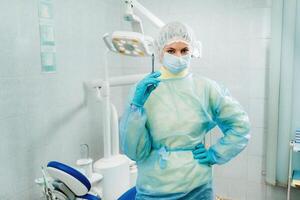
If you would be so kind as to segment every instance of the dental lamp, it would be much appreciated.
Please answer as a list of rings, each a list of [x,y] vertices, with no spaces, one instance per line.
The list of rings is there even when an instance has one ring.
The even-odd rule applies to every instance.
[[[103,39],[106,45],[110,51],[124,55],[137,57],[152,56],[153,52],[153,38],[149,36],[144,35],[143,27],[141,19],[136,15],[134,14],[134,10],[138,11],[152,22],[156,27],[161,28],[164,24],[164,23],[136,0],[124,0],[126,8],[124,16],[124,20],[131,22],[132,32],[126,31],[116,31],[111,34],[107,33],[103,35]]]

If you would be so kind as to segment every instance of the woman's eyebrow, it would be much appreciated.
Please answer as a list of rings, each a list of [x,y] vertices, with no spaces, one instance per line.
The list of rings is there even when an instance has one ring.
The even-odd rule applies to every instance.
[[[189,48],[187,47],[185,47],[180,50],[186,50],[184,49],[189,50]]]

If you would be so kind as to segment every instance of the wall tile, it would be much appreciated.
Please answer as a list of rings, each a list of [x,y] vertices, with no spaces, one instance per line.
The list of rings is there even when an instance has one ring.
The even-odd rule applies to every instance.
[[[262,128],[257,128],[253,127],[250,132],[251,136],[251,139],[249,140],[248,153],[249,155],[260,156],[265,156],[266,136],[266,130]]]
[[[262,99],[250,99],[249,113],[249,117],[251,121],[252,127],[254,127],[261,128],[266,127],[266,117],[265,119],[266,111],[266,100]]]
[[[271,36],[271,8],[253,8],[255,9],[251,9],[249,14],[250,14],[251,21],[250,24],[250,31],[251,37],[264,38],[270,38]]]
[[[269,67],[269,60],[268,62],[270,51],[269,47],[270,49],[269,43],[270,45],[270,40],[268,39],[254,39],[249,41],[250,49],[249,55],[249,59],[247,62],[247,67],[253,69],[253,68],[258,69],[256,68],[263,69],[266,67]]]
[[[248,155],[248,166],[247,171],[248,169],[247,177],[248,175],[247,181],[257,182],[255,183],[259,184],[263,182],[262,172],[263,168],[262,169],[263,163],[263,158],[265,157],[257,156]]]
[[[22,88],[22,84],[20,80],[21,79],[13,78],[3,78],[1,79],[0,80],[0,88],[1,86],[0,93],[0,119],[7,118],[5,117],[10,117],[19,115],[24,114],[25,109],[25,105],[23,100],[22,102],[23,93]]]

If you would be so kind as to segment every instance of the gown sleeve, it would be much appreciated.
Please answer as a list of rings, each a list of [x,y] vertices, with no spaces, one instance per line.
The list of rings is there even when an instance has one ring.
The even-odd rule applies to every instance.
[[[233,98],[231,96],[227,88],[221,86],[214,81],[210,80],[208,88],[209,100],[209,108],[211,112],[214,123],[222,130],[223,136],[218,140],[216,144],[212,145],[209,150],[215,163],[222,164],[227,162],[234,157],[240,153],[247,145],[250,138],[250,124],[249,119],[247,113],[243,109],[241,105]]]
[[[137,162],[147,158],[151,150],[151,138],[148,129],[146,125],[147,119],[146,111],[144,107],[136,107],[135,105],[131,105],[131,101],[132,101],[135,90],[136,85],[132,87],[126,103],[124,112],[121,118],[119,132],[120,136],[121,148],[122,152],[126,155],[131,159]]]

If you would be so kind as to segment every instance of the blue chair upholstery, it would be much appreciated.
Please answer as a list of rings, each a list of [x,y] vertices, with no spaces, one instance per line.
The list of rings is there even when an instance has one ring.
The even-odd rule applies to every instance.
[[[69,166],[59,162],[55,161],[52,161],[48,163],[47,167],[53,168],[61,171],[73,177],[81,183],[87,190],[88,192],[91,188],[91,184],[90,181],[86,178],[87,177],[77,170]],[[87,193],[88,194],[86,194],[82,196],[75,196],[83,199],[92,200],[100,200],[102,199],[98,197]],[[63,182],[62,180],[59,181]],[[72,191],[73,193],[75,192],[73,191]]]
[[[91,185],[89,181],[86,177],[86,176],[82,174],[82,173],[75,169],[69,166],[59,162],[55,161],[52,161],[48,163],[47,167],[50,167],[58,169],[68,174],[69,174],[74,177],[78,180],[90,191]]]
[[[102,200],[96,196],[89,194],[87,194],[83,196],[78,197],[80,198],[88,200]]]
[[[136,187],[134,187],[132,188],[122,195],[118,200],[135,200],[136,192]]]

